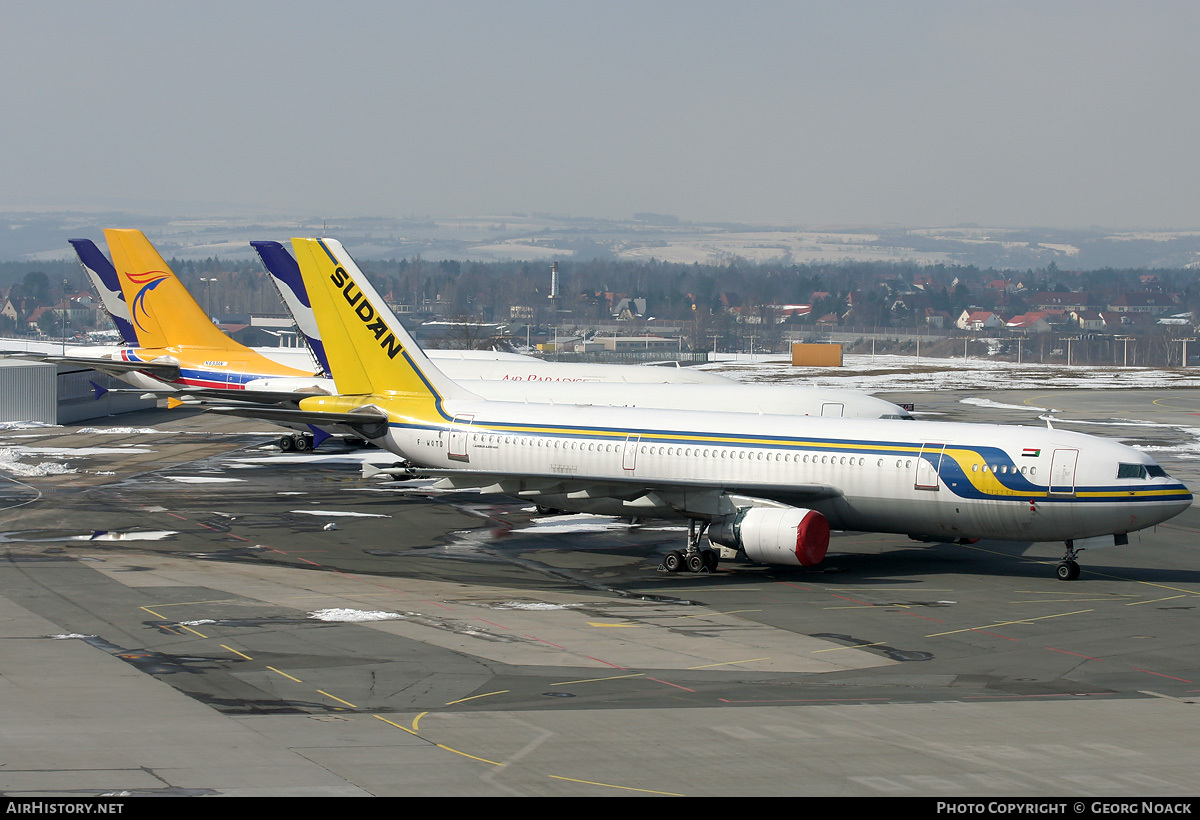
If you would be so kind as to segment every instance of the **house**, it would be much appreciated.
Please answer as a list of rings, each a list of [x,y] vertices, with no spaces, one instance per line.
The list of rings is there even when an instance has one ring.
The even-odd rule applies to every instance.
[[[1109,303],[1107,310],[1118,313],[1143,313],[1151,315],[1159,315],[1167,312],[1177,307],[1180,303],[1180,297],[1176,294],[1172,294],[1148,292],[1123,293]]]
[[[960,329],[976,332],[997,329],[1004,325],[1003,319],[997,314],[991,311],[967,310],[963,311],[955,324]]]
[[[930,308],[926,308],[924,312],[924,317],[926,326],[938,329],[946,328],[954,322],[953,317],[946,311]]]
[[[1037,292],[1030,295],[1026,298],[1026,302],[1036,310],[1047,311],[1056,309],[1065,311],[1086,309],[1091,304],[1089,294],[1080,292]]]
[[[1006,329],[1012,332],[1026,334],[1047,332],[1051,330],[1051,325],[1045,312],[1030,312],[1012,317],[1005,325]]]
[[[1077,310],[1069,312],[1070,317],[1073,322],[1078,325],[1080,330],[1097,332],[1105,330],[1105,322],[1103,317],[1100,312],[1092,310]]]

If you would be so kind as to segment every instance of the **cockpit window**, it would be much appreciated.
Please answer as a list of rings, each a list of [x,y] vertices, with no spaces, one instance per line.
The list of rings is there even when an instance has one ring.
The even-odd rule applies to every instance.
[[[1140,464],[1118,463],[1117,479],[1143,479],[1148,476],[1161,477],[1166,477],[1165,471],[1157,465],[1146,465]]]

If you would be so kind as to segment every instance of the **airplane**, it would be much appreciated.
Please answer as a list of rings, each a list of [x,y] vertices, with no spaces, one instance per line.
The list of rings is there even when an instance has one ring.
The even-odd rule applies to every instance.
[[[220,332],[144,235],[137,230],[105,230],[116,265],[111,264],[90,239],[69,240],[122,335],[126,345],[69,349],[61,356],[43,356],[43,360],[85,365],[127,381],[140,391],[184,399],[228,397],[233,390],[242,401],[279,403],[290,406],[309,394],[334,392],[333,383],[322,376],[328,367],[296,263],[278,242],[253,242],[310,348],[246,348]],[[559,403],[677,408],[703,407],[770,413],[908,418],[908,412],[899,406],[858,391],[791,385],[742,385],[720,376],[690,369],[580,363],[548,363],[528,357],[487,351],[434,351],[442,371],[488,398]],[[326,431],[304,427],[278,438],[281,450],[309,450],[327,438]]]
[[[294,422],[343,424],[409,462],[400,474],[437,476],[442,488],[475,488],[569,511],[688,520],[687,548],[667,553],[665,570],[713,571],[721,557],[741,556],[767,565],[814,566],[825,557],[831,529],[904,534],[920,540],[1063,541],[1066,551],[1055,572],[1063,581],[1078,578],[1080,550],[1128,543],[1128,534],[1170,519],[1191,505],[1192,493],[1143,452],[1110,440],[1068,431],[971,423],[851,419],[679,410],[555,406],[487,400],[447,378],[407,334],[345,250],[335,239],[292,239],[339,393],[302,399],[296,409],[276,408],[274,417]],[[243,407],[211,407],[214,412],[248,415]],[[706,531],[712,550],[700,546]]]
[[[98,358],[103,369],[146,389],[161,388],[166,382],[179,387],[279,391],[309,388],[311,378],[322,373],[317,348],[247,348],[222,335],[140,230],[105,230],[105,234],[118,265],[112,265],[90,239],[69,239],[121,333],[125,346],[73,348],[52,360],[91,365]],[[431,353],[454,378],[546,382],[596,381],[735,385],[734,381],[716,374],[687,368],[555,363],[517,354],[494,351],[439,350]],[[169,349],[194,347],[235,354],[205,358],[219,363],[210,367],[190,356],[185,363],[187,372],[177,374],[172,359],[182,352]],[[255,364],[232,377],[220,361],[236,369],[247,355]],[[198,346],[192,337],[198,332],[205,342]],[[286,379],[300,378],[302,382],[293,386]],[[147,362],[166,357],[157,367]],[[135,375],[155,371],[151,379]]]
[[[240,400],[290,402],[295,397],[333,389],[312,352],[303,348],[247,348],[220,332],[141,231],[112,229],[104,231],[115,263],[110,263],[92,240],[69,240],[120,332],[124,344],[67,348],[61,355],[39,354],[42,361],[86,366],[116,376],[143,392],[185,397],[223,395],[235,390]],[[499,352],[445,350],[435,354],[456,378],[473,379],[488,377],[519,383],[566,383],[578,380],[632,381],[736,384],[718,375],[672,368],[648,368],[608,365],[571,365],[545,362],[531,357]],[[322,431],[303,429],[279,438],[280,449],[309,450],[325,437]],[[28,352],[9,355],[35,355]]]

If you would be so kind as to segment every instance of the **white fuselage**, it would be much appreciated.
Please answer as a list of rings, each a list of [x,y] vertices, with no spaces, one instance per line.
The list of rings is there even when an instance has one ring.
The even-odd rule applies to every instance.
[[[378,443],[417,465],[513,477],[515,482],[499,489],[555,508],[616,514],[666,515],[695,513],[687,499],[715,491],[817,510],[836,528],[909,534],[922,537],[1056,541],[1125,533],[1151,526],[1183,511],[1192,501],[1186,486],[1168,477],[1117,478],[1119,463],[1159,469],[1146,454],[1112,441],[1062,430],[937,422],[802,418],[723,413],[563,407],[453,400],[442,405],[443,423],[409,425],[395,419]],[[649,488],[644,496],[622,494],[622,488]],[[555,478],[567,480],[561,489],[553,487]]]

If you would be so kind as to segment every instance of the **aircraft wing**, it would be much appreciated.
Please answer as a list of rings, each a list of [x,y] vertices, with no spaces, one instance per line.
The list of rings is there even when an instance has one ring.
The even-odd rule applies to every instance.
[[[189,386],[174,388],[164,386],[163,388],[140,389],[135,388],[111,390],[107,392],[142,395],[151,394],[166,398],[182,399],[186,402],[190,397],[199,400],[194,404],[203,404],[203,400],[216,400],[223,403],[233,402],[258,407],[297,405],[302,399],[329,394],[323,392],[253,389],[232,389]]]
[[[794,506],[842,496],[842,490],[831,485],[811,484],[730,484],[718,486],[703,480],[661,480],[635,476],[598,479],[567,476],[534,477],[517,474],[436,468],[428,469],[416,466],[381,468],[364,464],[363,477],[385,474],[398,478],[432,477],[439,479],[434,487],[438,489],[478,489],[484,492],[526,499],[553,507],[555,498],[565,498],[573,502],[597,501],[597,511],[611,511],[619,504],[619,514],[630,515],[660,513],[665,509],[702,517],[727,515],[737,506]]]
[[[180,366],[178,362],[166,358],[141,362],[131,362],[102,358],[60,356],[39,354],[12,352],[3,355],[10,358],[21,358],[48,363],[81,366],[115,376],[132,372],[142,372],[167,381],[180,378]]]
[[[324,427],[334,424],[346,426],[368,440],[383,435],[389,421],[387,413],[370,405],[350,412],[310,411],[290,408],[249,404],[244,405],[232,404],[230,405],[206,405],[202,408],[209,412],[250,418]]]

